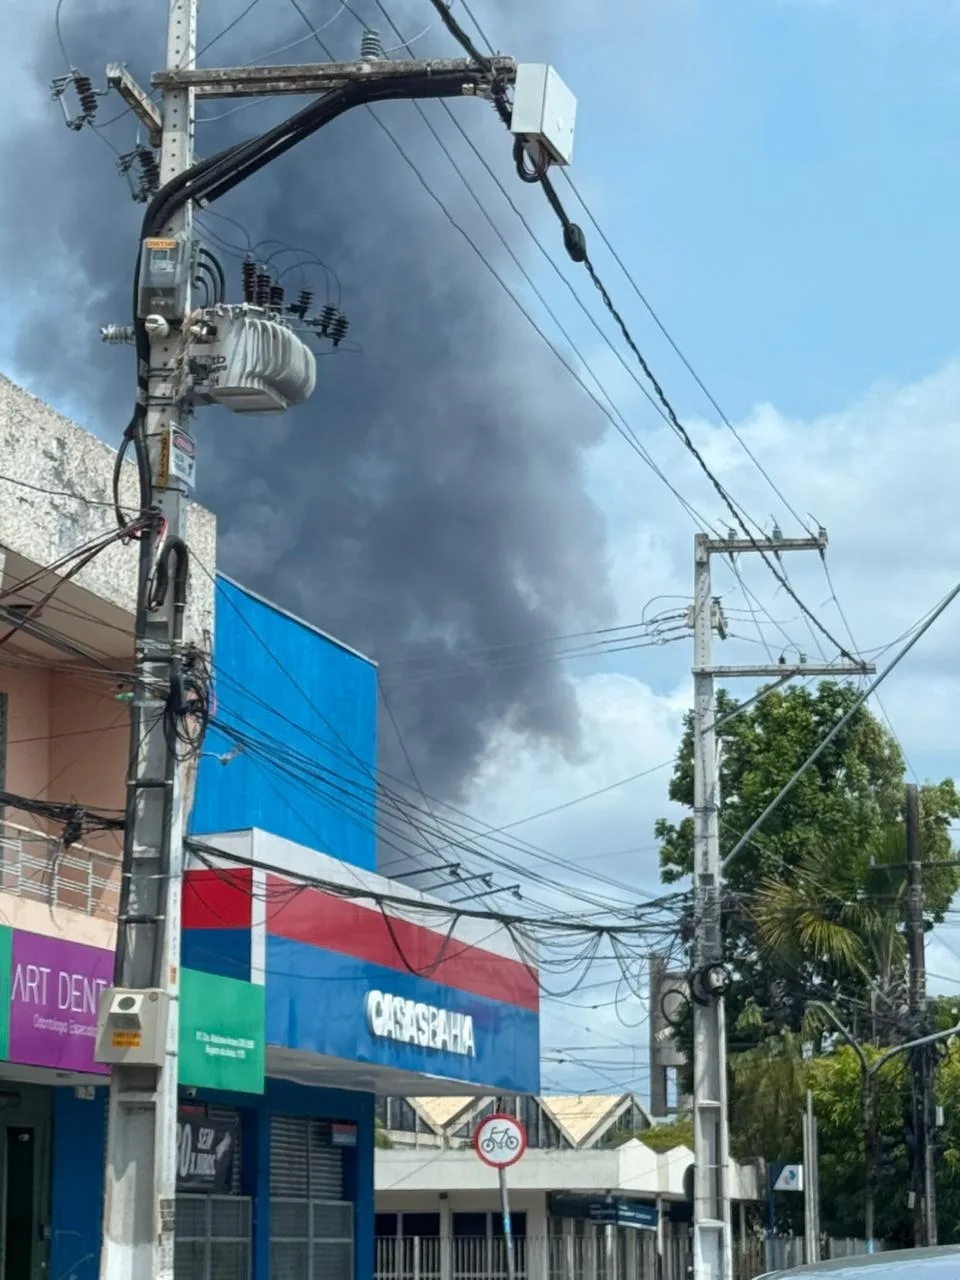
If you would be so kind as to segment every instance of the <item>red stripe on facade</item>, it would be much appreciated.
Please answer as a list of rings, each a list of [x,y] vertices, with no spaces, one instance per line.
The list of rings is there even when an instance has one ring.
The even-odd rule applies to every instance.
[[[252,914],[253,872],[248,867],[224,870],[193,870],[185,873],[182,897],[182,928],[187,929],[251,929]]]
[[[520,962],[454,939],[447,941],[444,934],[391,916],[388,922],[380,911],[314,888],[295,889],[288,880],[271,874],[267,878],[267,933],[402,972],[412,971],[429,981],[536,1012],[539,1008],[539,987],[536,973]]]

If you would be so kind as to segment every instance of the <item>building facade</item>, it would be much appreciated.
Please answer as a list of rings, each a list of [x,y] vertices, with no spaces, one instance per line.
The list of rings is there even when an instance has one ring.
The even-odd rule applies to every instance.
[[[176,1268],[178,1280],[320,1280],[368,1280],[374,1274],[374,1146],[378,1095],[536,1092],[539,1081],[538,984],[506,932],[452,918],[444,905],[376,875],[376,669],[367,659],[217,573],[214,517],[196,506],[190,513],[191,585],[188,636],[211,654],[210,722],[198,768],[186,781],[193,802],[182,912],[179,1160]],[[113,542],[73,575],[76,552],[113,528],[112,453],[107,447],[0,378],[0,429],[9,481],[0,480],[0,836],[0,1278],[94,1280],[98,1272],[108,1069],[95,1060],[98,994],[112,978],[126,760],[136,547]],[[122,486],[132,508],[134,479],[124,472]]]
[[[376,1153],[376,1224],[377,1280],[474,1280],[507,1280],[507,1255],[497,1175],[474,1154],[471,1140],[478,1125],[490,1114],[512,1114],[524,1124],[528,1139],[527,1153],[508,1171],[514,1272],[518,1280],[686,1280],[689,1265],[693,1151],[683,1145],[664,1151],[637,1139],[653,1127],[649,1112],[632,1093],[620,1095],[460,1098],[394,1098],[377,1103],[385,1124],[383,1145]],[[740,1207],[738,1260],[744,1277],[756,1275],[763,1267],[751,1268],[753,1241],[745,1229],[743,1208],[761,1196],[761,1180],[753,1163],[733,1166],[733,1194]]]

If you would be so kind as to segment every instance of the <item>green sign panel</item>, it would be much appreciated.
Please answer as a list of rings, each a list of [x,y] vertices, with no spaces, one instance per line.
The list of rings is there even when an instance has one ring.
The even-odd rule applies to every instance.
[[[9,1055],[9,1019],[12,990],[11,991],[13,929],[7,926],[0,926],[0,1060],[6,1060]]]
[[[264,1091],[265,1051],[265,986],[184,968],[181,972],[180,997],[180,1044],[179,1081],[182,1085],[258,1094]]]

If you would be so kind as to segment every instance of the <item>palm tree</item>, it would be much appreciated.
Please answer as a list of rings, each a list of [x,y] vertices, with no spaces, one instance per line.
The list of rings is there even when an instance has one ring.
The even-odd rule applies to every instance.
[[[784,969],[800,978],[811,996],[850,998],[872,1012],[871,1026],[861,1034],[876,1038],[877,1033],[898,1020],[905,996],[906,943],[901,927],[906,882],[903,827],[887,828],[873,847],[853,849],[820,846],[803,854],[795,867],[781,878],[767,877],[757,889],[749,909],[759,946]]]

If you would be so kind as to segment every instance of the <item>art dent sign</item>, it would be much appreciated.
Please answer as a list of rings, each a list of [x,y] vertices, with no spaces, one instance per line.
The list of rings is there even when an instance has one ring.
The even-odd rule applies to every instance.
[[[365,1005],[368,1026],[372,1035],[380,1039],[390,1039],[436,1051],[452,1053],[462,1056],[476,1057],[476,1050],[472,1015],[455,1012],[374,990],[367,993]]]
[[[0,968],[4,975],[0,988],[9,1001],[0,1016],[7,1015],[6,1025],[0,1035],[0,1056],[25,1064],[104,1075],[110,1069],[94,1061],[97,1014],[100,993],[112,980],[113,956],[110,951],[5,928],[0,937]]]

